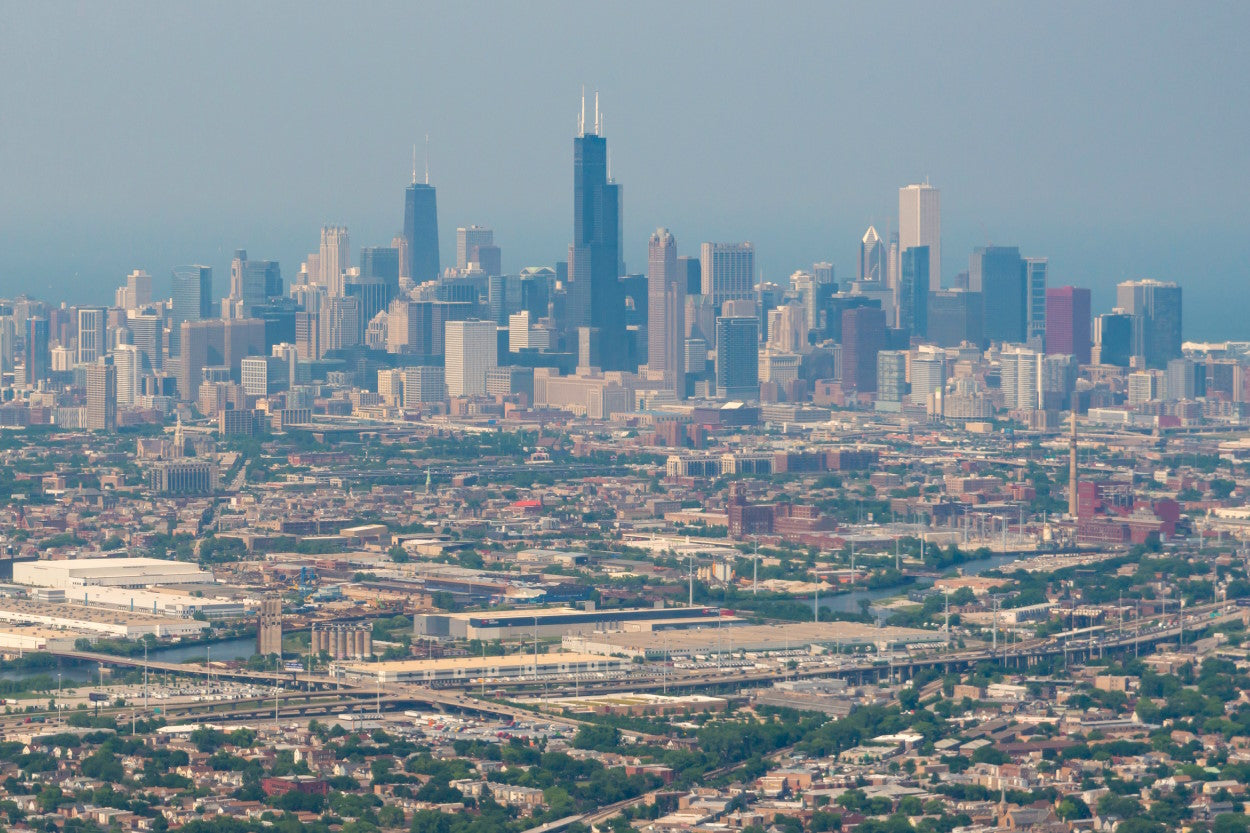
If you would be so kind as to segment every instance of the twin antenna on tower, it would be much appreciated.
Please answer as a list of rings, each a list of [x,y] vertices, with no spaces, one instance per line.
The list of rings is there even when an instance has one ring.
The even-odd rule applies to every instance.
[[[425,135],[425,184],[429,185],[429,134]],[[412,183],[417,184],[417,145],[413,144],[412,167]]]
[[[596,91],[594,98],[594,110],[593,135],[602,135],[603,119],[600,112],[598,91]],[[586,124],[586,103],[585,90],[583,86],[582,92],[581,105],[578,126],[578,135],[587,135]]]

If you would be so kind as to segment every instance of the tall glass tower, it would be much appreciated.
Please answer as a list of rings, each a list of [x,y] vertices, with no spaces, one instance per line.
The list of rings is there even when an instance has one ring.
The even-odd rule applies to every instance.
[[[625,292],[621,280],[621,188],[609,179],[606,139],[600,133],[601,119],[596,98],[594,123],[589,128],[585,122],[584,102],[578,133],[574,141],[574,233],[569,266],[572,295],[568,317],[569,329],[588,327],[598,339],[597,349],[593,349],[603,370],[633,370],[637,363],[631,360],[625,321]]]
[[[407,242],[408,274],[415,283],[436,280],[440,273],[436,196],[436,189],[429,184],[428,164],[424,183],[417,183],[415,165],[412,184],[406,189],[403,234]]]

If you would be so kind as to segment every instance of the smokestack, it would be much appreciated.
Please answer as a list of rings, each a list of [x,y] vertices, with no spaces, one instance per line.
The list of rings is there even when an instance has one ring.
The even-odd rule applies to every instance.
[[[1070,447],[1069,452],[1070,460],[1069,483],[1069,503],[1068,512],[1073,519],[1077,518],[1078,510],[1077,492],[1078,488],[1078,468],[1076,430],[1076,411],[1074,406],[1071,413]]]

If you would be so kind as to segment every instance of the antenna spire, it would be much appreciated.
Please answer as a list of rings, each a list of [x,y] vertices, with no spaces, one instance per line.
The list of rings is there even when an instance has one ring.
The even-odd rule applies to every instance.
[[[425,184],[429,185],[429,135],[427,132],[425,139]]]
[[[595,114],[594,131],[595,135],[600,135],[600,126],[599,103],[599,94],[596,89],[595,96],[595,104],[594,102]]]
[[[412,147],[412,183],[417,184],[417,145],[414,143]]]
[[[580,114],[578,124],[578,135],[584,135],[585,131],[585,116],[586,112],[585,97],[585,89],[583,84],[582,90]]]

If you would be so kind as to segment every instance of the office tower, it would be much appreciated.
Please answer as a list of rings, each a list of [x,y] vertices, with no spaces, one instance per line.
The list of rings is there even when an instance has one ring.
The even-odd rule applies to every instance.
[[[1036,410],[1039,406],[1039,386],[1038,382],[1039,354],[1032,350],[1016,347],[1003,352],[1000,359],[1000,382],[1004,400],[1004,407],[1010,410]]]
[[[929,341],[939,346],[958,346],[965,343],[983,347],[984,314],[981,310],[981,293],[972,293],[965,289],[942,289],[929,294]]]
[[[896,288],[899,280],[899,262],[900,256],[899,237],[897,231],[893,231],[890,236],[890,240],[886,248],[886,273],[885,280],[888,287],[892,289]]]
[[[548,350],[551,345],[551,334],[548,329],[535,327],[533,318],[529,310],[522,310],[509,316],[508,327],[509,352],[519,352],[523,350]]]
[[[250,356],[242,359],[240,363],[240,382],[244,393],[249,396],[264,397],[287,388],[290,382],[290,368],[288,360],[278,356],[270,355],[268,356]]]
[[[685,332],[686,275],[678,268],[675,238],[666,228],[660,228],[649,238],[648,253],[647,299],[648,313],[648,368],[653,373],[662,374],[664,390],[676,391],[678,398],[684,398],[685,382],[685,363],[684,354]]]
[[[914,404],[924,406],[928,404],[930,396],[944,389],[946,378],[946,362],[944,353],[923,348],[911,361],[911,386],[910,401]]]
[[[406,189],[403,234],[407,248],[407,277],[417,284],[438,279],[441,271],[439,256],[436,189],[429,184],[428,159],[423,183],[418,183],[414,157],[412,184]]]
[[[16,341],[16,325],[12,313],[0,315],[0,373],[12,373],[15,367]]]
[[[393,247],[363,247],[360,253],[360,275],[362,279],[382,282],[387,288],[388,295],[387,304],[399,294],[399,250]]]
[[[197,265],[174,267],[171,274],[172,302],[171,320],[176,323],[189,320],[201,320],[212,316],[212,267]]]
[[[1097,363],[1122,367],[1129,367],[1132,355],[1133,325],[1135,317],[1117,309],[1111,313],[1098,316],[1094,321],[1094,339],[1098,354]]]
[[[126,327],[131,332],[131,342],[140,352],[143,361],[140,371],[144,376],[157,371],[163,368],[164,350],[164,321],[158,309],[148,306],[137,310],[133,309],[127,311]]]
[[[824,261],[813,263],[811,272],[817,286],[827,286],[835,283],[835,271],[833,263]]]
[[[405,408],[416,408],[422,405],[441,402],[448,397],[444,368],[432,366],[405,367],[403,375],[403,400]]]
[[[1117,306],[1129,314],[1141,317],[1143,322],[1142,343],[1134,346],[1134,354],[1143,356],[1148,367],[1164,368],[1169,360],[1181,357],[1182,330],[1181,318],[1182,310],[1181,288],[1174,283],[1167,283],[1151,280],[1121,282],[1117,287]]]
[[[104,308],[78,308],[77,336],[77,363],[83,365],[92,364],[107,352],[106,332],[107,312]]]
[[[759,399],[759,322],[756,316],[721,316],[716,319],[716,380],[718,396],[724,398],[747,399]]]
[[[1206,365],[1197,363],[1191,359],[1182,357],[1171,360],[1167,363],[1165,381],[1166,399],[1170,401],[1186,401],[1206,398]]]
[[[114,364],[113,357],[105,355],[100,357],[87,367],[86,380],[86,403],[84,427],[88,430],[107,431],[115,431],[117,427],[117,400],[118,396],[117,369]]]
[[[151,303],[152,296],[151,281],[151,276],[143,270],[134,270],[127,277],[125,286],[118,290],[116,300],[116,305],[124,309],[134,309]]]
[[[753,243],[745,242],[740,244],[722,243],[703,243],[701,249],[700,267],[702,284],[702,294],[711,299],[714,308],[719,315],[725,302],[732,300],[750,300],[755,298],[754,286],[755,254]]]
[[[181,350],[176,371],[178,394],[183,401],[195,401],[206,368],[225,367],[231,379],[241,379],[241,362],[244,357],[265,354],[265,333],[264,322],[258,319],[206,319],[208,320],[181,322]],[[310,316],[316,322],[316,314],[301,314]],[[319,356],[300,356],[314,359]]]
[[[344,293],[344,274],[351,265],[349,237],[347,228],[338,226],[323,226],[321,233],[321,240],[319,253],[320,285],[324,286],[329,297],[342,297]]]
[[[699,295],[702,291],[701,263],[699,257],[691,256],[678,256],[678,272],[685,276],[686,295]]]
[[[1038,407],[1043,410],[1057,411],[1071,409],[1071,398],[1075,387],[1079,366],[1072,354],[1056,354],[1054,355],[1040,355],[1038,361]]]
[[[624,287],[618,279],[622,273],[620,234],[621,218],[621,192],[619,186],[608,179],[607,140],[599,134],[601,121],[596,101],[594,125],[588,130],[583,112],[579,132],[574,141],[574,238],[570,250],[569,271],[571,296],[569,300],[568,323],[572,329],[589,327],[598,343],[592,350],[603,370],[632,370],[627,340]]]
[[[806,312],[800,305],[790,303],[778,306],[767,313],[767,346],[772,351],[786,353],[796,353],[803,352],[807,346],[806,335],[808,331],[806,325]]]
[[[882,309],[880,298],[858,295],[836,293],[822,298],[822,308],[823,328],[820,335],[825,339],[840,343],[842,339],[842,330],[843,312],[848,309],[867,306]]]
[[[447,321],[445,333],[445,376],[448,395],[452,397],[475,396],[485,395],[485,374],[487,369],[498,366],[498,327],[494,322],[478,320]]]
[[[988,246],[975,249],[970,259],[969,278],[969,290],[981,293],[983,310],[983,336],[987,341],[1016,344],[1027,341],[1027,296],[1026,265],[1016,247]]]
[[[236,250],[231,266],[229,306],[231,307],[229,317],[236,318],[250,317],[256,309],[272,299],[281,297],[284,293],[279,262],[263,260],[249,260],[245,249]]]
[[[520,293],[520,308],[528,312],[534,320],[549,316],[551,294],[554,288],[555,278],[554,270],[544,267],[529,267],[522,270],[519,277]]]
[[[940,191],[926,183],[907,186],[899,190],[899,252],[915,247],[928,246],[930,254],[930,291],[941,289],[940,206]]]
[[[842,387],[844,391],[853,391],[859,393],[874,393],[877,388],[877,354],[887,346],[887,338],[884,313],[879,306],[860,306],[843,310],[841,330],[842,360]]]
[[[1065,354],[1074,356],[1079,364],[1089,364],[1091,358],[1090,321],[1091,292],[1087,289],[1067,286],[1047,290],[1045,306],[1045,353],[1050,354]]]
[[[1135,406],[1158,399],[1160,383],[1159,372],[1150,370],[1132,372],[1128,374],[1127,395],[1127,405]]]
[[[1026,258],[1027,309],[1026,313],[1027,325],[1026,340],[1031,348],[1037,350],[1044,349],[1047,329],[1047,292],[1048,260],[1044,258]],[[1088,357],[1081,362],[1088,363]]]
[[[329,297],[319,313],[320,337],[320,349],[323,356],[330,352],[343,350],[360,345],[363,331],[360,300],[355,297]]]
[[[900,256],[900,273],[898,287],[898,308],[897,327],[915,337],[926,338],[928,334],[928,301],[930,290],[929,270],[931,265],[930,253],[927,246],[918,246],[905,249]]]
[[[906,375],[907,355],[905,351],[882,350],[877,355],[877,403],[880,410],[897,410],[906,393]],[[881,407],[893,404],[894,407]]]
[[[141,356],[133,345],[124,344],[115,346],[112,356],[114,361],[116,402],[117,408],[129,408],[135,403],[139,390],[140,369],[142,361]]]
[[[280,598],[274,597],[267,597],[262,600],[258,617],[257,640],[257,653],[263,657],[273,655],[282,656],[282,602]]]
[[[874,227],[870,226],[862,238],[860,257],[859,279],[863,281],[886,281],[888,272],[887,254],[885,245]],[[926,285],[925,292],[930,289]]]
[[[493,230],[475,225],[470,226],[457,228],[457,269],[462,272],[468,269],[470,263],[482,263],[476,255],[480,247],[494,247]],[[484,268],[487,274],[497,274]]]
[[[47,318],[36,316],[28,319],[25,336],[25,378],[27,386],[34,387],[40,382],[48,379],[50,370],[49,322]]]

